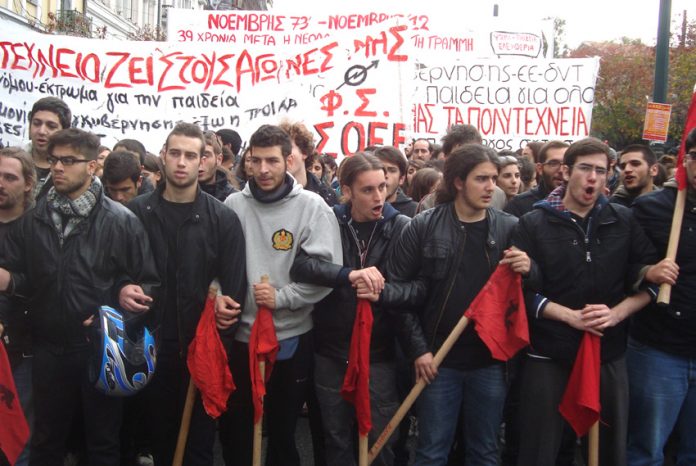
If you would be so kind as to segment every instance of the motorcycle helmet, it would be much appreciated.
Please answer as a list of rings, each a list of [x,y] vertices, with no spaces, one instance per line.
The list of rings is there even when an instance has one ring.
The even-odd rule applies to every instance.
[[[149,329],[143,324],[141,319],[132,319],[124,322],[123,316],[120,312],[108,306],[101,306],[95,328],[96,334],[94,340],[96,351],[89,369],[90,380],[100,392],[110,396],[128,396],[133,395],[145,387],[154,375],[156,364],[156,351],[155,340]]]

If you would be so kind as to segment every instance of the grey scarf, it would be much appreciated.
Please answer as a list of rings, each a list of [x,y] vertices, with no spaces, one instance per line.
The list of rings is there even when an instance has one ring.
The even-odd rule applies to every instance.
[[[90,213],[97,203],[102,191],[102,187],[101,183],[97,177],[93,177],[92,182],[87,190],[74,201],[65,196],[56,192],[55,187],[51,187],[47,194],[47,201],[53,222],[59,237],[60,244],[62,245],[66,237],[83,221],[87,219]]]

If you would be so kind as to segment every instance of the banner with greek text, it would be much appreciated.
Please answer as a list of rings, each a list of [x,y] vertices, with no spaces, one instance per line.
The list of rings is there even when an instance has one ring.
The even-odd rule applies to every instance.
[[[106,41],[42,34],[22,29],[13,23],[0,20],[0,142],[5,145],[21,145],[29,139],[28,114],[33,103],[43,96],[62,97],[73,111],[73,126],[102,135],[104,145],[111,146],[120,138],[140,139],[151,152],[157,153],[177,121],[197,122],[204,130],[236,129],[245,141],[263,123],[277,124],[284,119],[303,122],[314,131],[318,151],[340,157],[379,144],[403,147],[412,137],[421,136],[438,141],[451,123],[470,123],[477,126],[491,147],[517,149],[524,140],[555,138],[574,140],[588,135],[599,60],[551,60],[500,55],[490,59],[464,55],[457,60],[434,51],[423,56],[408,35],[413,33],[412,18],[392,17],[358,28],[347,28],[333,34],[291,44],[238,43],[154,42]],[[511,47],[510,38],[499,37],[498,47]]]
[[[277,124],[284,118],[303,121],[316,130],[318,151],[343,155],[352,153],[370,144],[402,145],[405,140],[405,121],[407,117],[403,112],[401,77],[410,60],[403,35],[404,27],[386,23],[344,37],[340,40],[315,40],[311,44],[274,48],[218,44],[201,48],[199,44],[91,40],[26,32],[15,34],[4,28],[0,35],[0,84],[4,97],[0,103],[0,141],[5,145],[19,145],[28,139],[28,114],[34,101],[44,96],[56,96],[65,100],[73,111],[73,126],[104,135],[104,144],[111,145],[121,138],[134,138],[142,141],[149,150],[156,153],[177,121],[195,122],[205,130],[235,128],[245,140],[263,123]]]
[[[599,69],[599,60],[595,58],[553,60],[483,59],[454,62],[432,62],[417,65],[415,75],[416,90],[413,99],[413,132],[415,136],[439,141],[444,129],[454,124],[470,124],[479,129],[486,144],[497,150],[517,150],[530,141],[542,141],[554,139],[572,141],[589,136],[595,84]]]

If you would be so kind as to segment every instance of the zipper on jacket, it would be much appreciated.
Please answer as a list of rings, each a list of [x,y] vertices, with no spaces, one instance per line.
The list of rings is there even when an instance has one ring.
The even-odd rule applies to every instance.
[[[444,310],[448,301],[456,279],[459,266],[465,245],[467,237],[466,231],[463,226],[460,226],[460,230],[464,237],[457,254],[455,262],[456,267],[452,267],[455,272],[452,277],[447,293],[443,302],[440,309],[436,323],[434,327],[431,342],[431,348],[434,348],[437,331],[442,319],[444,314]]]

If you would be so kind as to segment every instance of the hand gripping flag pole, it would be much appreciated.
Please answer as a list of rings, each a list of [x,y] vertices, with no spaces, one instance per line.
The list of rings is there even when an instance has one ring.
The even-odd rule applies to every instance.
[[[680,147],[675,175],[678,184],[678,188],[672,222],[666,254],[666,258],[675,260],[679,242],[686,200],[687,190],[687,179],[685,163],[685,144],[687,136],[692,129],[696,128],[696,92],[694,92],[688,112],[681,145]],[[669,305],[671,296],[671,285],[665,283],[661,285],[657,300],[658,305]]]
[[[499,264],[494,272],[455,326],[433,358],[433,365],[438,368],[457,340],[463,333],[471,319],[475,321],[477,333],[489,349],[493,358],[505,361],[529,344],[529,338],[525,306],[521,285],[521,276],[511,270],[508,264]],[[368,459],[370,463],[374,460],[426,386],[425,380],[421,379],[415,385],[370,450]]]
[[[253,459],[252,466],[260,466],[261,462],[263,412],[263,399],[266,393],[265,384],[269,380],[279,347],[276,335],[271,311],[263,306],[259,306],[256,317],[252,327],[249,345],[249,359],[254,410]],[[264,275],[260,278],[262,283],[269,283],[269,275]]]

